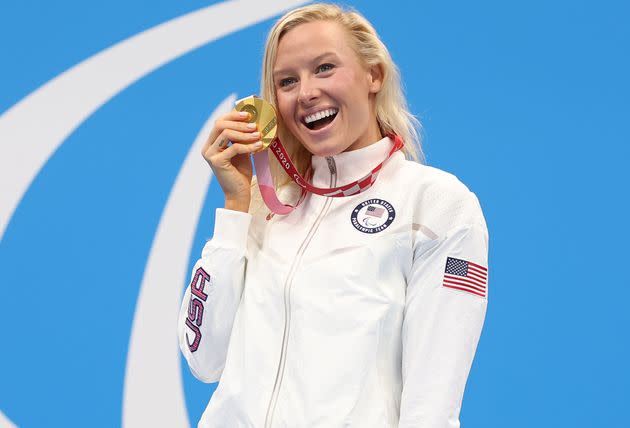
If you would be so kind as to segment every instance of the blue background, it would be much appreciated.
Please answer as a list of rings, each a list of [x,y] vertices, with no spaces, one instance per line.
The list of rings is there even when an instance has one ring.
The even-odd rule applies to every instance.
[[[628,256],[628,189],[630,66],[630,8],[627,3],[571,1],[383,2],[357,0],[351,3],[375,25],[401,69],[410,105],[422,122],[427,163],[454,173],[479,196],[490,230],[490,298],[485,327],[467,387],[461,417],[463,427],[605,427],[623,424],[630,382],[628,341],[630,282],[622,269]],[[0,409],[19,427],[60,426],[120,426],[125,363],[135,304],[151,242],[170,189],[196,133],[218,103],[233,91],[241,96],[257,92],[262,45],[271,20],[217,40],[163,66],[120,93],[88,119],[61,146],[38,175],[15,212],[0,246]],[[0,114],[43,84],[79,62],[116,43],[170,19],[213,3],[201,1],[21,1],[0,5]],[[195,425],[214,388],[195,380],[182,363],[190,422]],[[220,188],[212,182],[194,243],[194,259],[212,230],[214,209],[222,203]]]

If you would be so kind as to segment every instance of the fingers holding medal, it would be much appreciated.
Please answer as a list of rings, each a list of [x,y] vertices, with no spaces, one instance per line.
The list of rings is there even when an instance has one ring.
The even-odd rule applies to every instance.
[[[241,145],[252,145],[260,140],[260,133],[256,127],[256,123],[249,123],[250,114],[246,112],[231,111],[216,120],[208,138],[202,150],[202,154],[205,160],[213,167],[213,158],[218,154],[224,153],[229,147]],[[232,153],[236,154],[236,148],[226,155]]]
[[[257,97],[248,97],[237,102],[234,110],[222,116],[216,121],[202,150],[202,155],[212,169],[215,176],[222,188],[226,199],[226,207],[229,203],[235,203],[242,210],[248,205],[253,169],[250,155],[267,147],[272,142],[276,135],[277,121],[273,107]]]
[[[216,160],[224,164],[232,157],[238,154],[253,153],[261,149],[266,149],[275,139],[277,132],[277,116],[273,106],[257,96],[250,96],[237,101],[235,109],[217,120],[203,149],[202,154],[211,167],[216,166]],[[218,153],[224,155],[217,158]],[[260,141],[262,146],[256,145]]]

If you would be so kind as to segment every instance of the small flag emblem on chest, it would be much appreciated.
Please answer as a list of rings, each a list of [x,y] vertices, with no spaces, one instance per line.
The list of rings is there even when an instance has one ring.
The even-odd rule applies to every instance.
[[[447,259],[445,272],[442,285],[445,287],[471,293],[486,298],[486,293],[488,269],[483,266],[464,260],[448,257]]]
[[[366,213],[364,214],[374,217],[380,218],[386,210],[384,208],[380,208],[372,205],[366,209]]]

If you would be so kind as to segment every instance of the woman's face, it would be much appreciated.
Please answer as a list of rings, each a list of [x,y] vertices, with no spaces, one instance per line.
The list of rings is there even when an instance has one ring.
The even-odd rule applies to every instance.
[[[380,67],[365,68],[351,45],[350,37],[342,26],[331,21],[317,21],[299,25],[285,34],[280,41],[273,73],[279,113],[286,127],[313,155],[328,156],[364,147],[378,141],[381,137],[375,114],[374,99],[382,84],[382,75]]]

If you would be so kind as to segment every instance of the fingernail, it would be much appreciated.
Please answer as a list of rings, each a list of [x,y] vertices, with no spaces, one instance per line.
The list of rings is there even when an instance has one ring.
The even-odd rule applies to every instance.
[[[246,127],[250,129],[255,129],[257,125],[255,124],[257,123],[248,123],[247,122]]]
[[[241,111],[240,113],[239,111],[239,116],[242,117],[248,117],[249,115],[250,114],[246,111]]]
[[[258,132],[254,132],[251,134],[252,138],[256,138],[260,137],[260,132],[256,131]]]
[[[254,146],[255,148],[259,148],[262,147],[263,143],[260,141],[256,142],[255,141]]]

